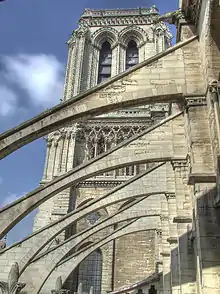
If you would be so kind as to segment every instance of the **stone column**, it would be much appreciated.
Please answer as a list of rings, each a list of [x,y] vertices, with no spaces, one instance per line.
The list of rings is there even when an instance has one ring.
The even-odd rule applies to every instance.
[[[54,158],[53,173],[53,177],[57,175],[57,171],[59,163],[59,147],[58,149],[59,142],[59,138],[55,138],[54,143],[54,147],[55,151],[54,154]]]
[[[75,145],[77,129],[77,125],[76,125],[72,128],[67,128],[65,133],[65,137],[63,137],[63,141],[62,143],[63,147],[62,154],[62,163],[60,166],[60,172],[61,174],[66,172],[72,169],[74,163]],[[55,196],[52,198],[54,199],[53,210],[52,215],[53,213],[53,219],[56,220],[58,215],[58,219],[61,215],[65,215],[68,211],[69,207],[69,202],[70,192],[71,188],[68,188],[59,193]]]
[[[62,163],[63,157],[64,147],[66,135],[66,131],[62,129],[60,138],[59,143],[59,154],[57,154],[57,162],[58,160],[56,175],[59,175],[62,171]]]
[[[46,139],[46,155],[44,169],[44,173],[43,177],[42,182],[46,180],[47,178],[48,167],[50,154],[50,149],[52,145],[52,141],[50,139],[46,138],[45,141]]]
[[[166,241],[169,243],[170,254],[170,258],[169,256],[165,256],[165,260],[167,263],[167,267],[169,261],[170,269],[170,278],[168,272],[167,274],[168,278],[164,281],[165,283],[167,293],[171,293],[171,291],[173,291],[172,293],[179,293],[180,287],[179,283],[180,279],[179,258],[179,249],[177,243],[178,234],[177,229],[177,225],[173,222],[174,216],[175,218],[177,214],[176,209],[176,197],[175,193],[168,193],[166,194],[168,209],[169,221],[168,225],[169,231],[169,236]],[[171,279],[171,285],[168,284]]]
[[[219,87],[220,89],[220,82],[218,81],[216,81],[212,83],[209,88],[210,95],[210,99],[213,105],[215,121],[217,137],[218,139],[218,145],[220,151],[220,111],[219,102],[220,92]]]
[[[68,57],[66,69],[66,73],[63,98],[64,101],[69,99],[72,98],[74,82],[75,72],[76,56],[77,50],[76,43],[76,39],[74,38],[72,38],[67,42],[68,46]]]
[[[177,216],[173,218],[173,222],[177,224],[178,242],[179,257],[180,283],[181,287],[180,288],[182,294],[189,293],[189,288],[191,293],[195,293],[195,282],[196,278],[195,265],[193,259],[193,245],[189,241],[189,232],[192,228],[192,201],[188,184],[188,167],[186,161],[173,161],[173,165],[175,177],[176,197],[176,204]]]
[[[89,86],[90,88],[95,86],[97,85],[98,77],[99,60],[100,50],[101,48],[97,46],[94,44],[92,44],[92,51],[91,55],[92,55],[91,65],[91,69],[92,69],[89,76]]]
[[[119,72],[117,73],[120,73],[124,71],[125,71],[125,67],[126,55],[126,48],[123,44],[119,44],[119,70],[118,68]]]
[[[51,134],[48,139],[49,149],[48,162],[47,169],[46,180],[49,181],[53,179],[54,163],[56,150],[56,146],[54,144],[54,136],[55,135]]]
[[[86,41],[86,31],[85,31],[82,29],[77,32],[76,44],[77,48],[77,53],[75,65],[75,75],[73,89],[73,96],[74,96],[80,93],[81,86],[82,70],[84,58],[85,45]]]
[[[164,33],[162,32],[156,32],[155,35],[155,47],[156,51],[155,49],[156,54],[157,54],[163,51],[164,45]]]
[[[139,58],[139,63],[145,60],[145,44],[141,44],[138,48]]]
[[[214,206],[214,200],[216,193],[215,183],[196,183],[194,186],[195,208],[195,221],[196,226],[195,231],[195,238],[197,254],[197,277],[199,293],[207,294],[212,293],[219,293],[220,291],[219,279],[220,263],[219,238],[220,240],[220,230],[219,211]]]
[[[95,85],[92,85],[92,81],[94,68],[94,60],[95,50],[94,45],[90,42],[88,42],[88,47],[89,45],[88,52],[88,69],[87,84],[86,88],[89,89]],[[97,58],[96,60],[96,64],[98,62]]]
[[[118,74],[120,69],[119,57],[120,53],[120,48],[118,44],[117,44],[111,48],[112,50],[112,64],[111,75],[112,77]]]

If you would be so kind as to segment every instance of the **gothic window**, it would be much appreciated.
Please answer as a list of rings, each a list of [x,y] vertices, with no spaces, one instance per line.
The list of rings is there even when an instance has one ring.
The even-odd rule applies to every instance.
[[[138,64],[139,60],[139,55],[137,45],[134,41],[130,41],[128,44],[126,52],[126,69],[127,69],[137,64]]]
[[[93,286],[94,290],[94,294],[99,294],[101,293],[101,289],[102,269],[102,254],[100,250],[100,248],[92,253],[81,262],[79,266],[78,279],[78,286],[81,282],[82,284],[83,292],[89,293],[90,287]]]
[[[112,52],[110,44],[107,41],[102,44],[102,47],[100,51],[99,65],[98,78],[98,83],[100,83],[104,81],[106,79],[110,77],[111,77],[112,58]]]
[[[105,152],[105,141],[103,137],[104,136],[100,136],[100,137],[97,141],[97,150],[96,155],[98,155]]]

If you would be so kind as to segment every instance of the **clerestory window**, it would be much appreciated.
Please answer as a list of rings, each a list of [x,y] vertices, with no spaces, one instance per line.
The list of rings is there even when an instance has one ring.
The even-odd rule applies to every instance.
[[[100,83],[104,81],[106,79],[110,77],[111,77],[112,58],[112,52],[110,44],[107,41],[102,44],[102,47],[100,51],[99,65],[98,78],[98,83]]]
[[[139,60],[139,54],[136,42],[132,40],[132,41],[129,42],[126,50],[126,69],[127,69],[137,64],[138,64]]]

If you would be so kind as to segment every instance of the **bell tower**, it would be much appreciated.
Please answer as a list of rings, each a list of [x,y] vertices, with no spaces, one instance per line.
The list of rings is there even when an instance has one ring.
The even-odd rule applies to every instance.
[[[172,36],[168,26],[163,22],[155,22],[159,14],[157,7],[153,6],[148,8],[98,10],[86,9],[80,18],[78,28],[73,31],[68,42],[68,57],[63,100],[67,100],[120,74],[141,62],[167,49],[171,44]],[[47,138],[47,152],[46,156],[43,183],[47,182],[60,175],[106,151],[117,144],[166,117],[169,111],[168,104],[157,104],[126,109],[103,115],[84,121],[80,121],[76,124],[69,123],[66,127],[50,134]],[[158,261],[156,249],[154,245],[159,237],[154,231],[132,233],[110,242],[88,256],[69,277],[65,287],[75,292],[80,284],[84,292],[88,293],[91,286],[94,290],[94,294],[105,293],[116,289],[124,285],[134,283],[144,279],[155,271],[155,265]],[[144,164],[130,166],[102,174],[80,183],[76,186],[61,192],[40,206],[35,220],[34,229],[38,229],[62,217],[69,212],[83,205],[89,201],[100,197],[108,191],[149,167]],[[118,203],[89,214],[54,240],[50,246],[74,234],[91,226],[95,223],[121,209],[126,203]],[[82,244],[74,250],[79,250],[85,246],[96,241],[105,234],[115,229],[119,225],[107,228],[88,239],[86,243]],[[126,260],[129,255],[129,267]]]

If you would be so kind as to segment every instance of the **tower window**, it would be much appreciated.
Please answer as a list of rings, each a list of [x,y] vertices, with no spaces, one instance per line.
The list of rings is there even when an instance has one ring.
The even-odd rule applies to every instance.
[[[99,66],[98,79],[98,83],[100,83],[104,81],[106,79],[110,77],[111,77],[112,58],[112,52],[110,44],[106,41],[107,42],[104,42],[100,51]]]
[[[126,69],[127,69],[137,64],[138,64],[139,60],[139,55],[137,45],[134,41],[130,41],[128,44],[126,52]]]

